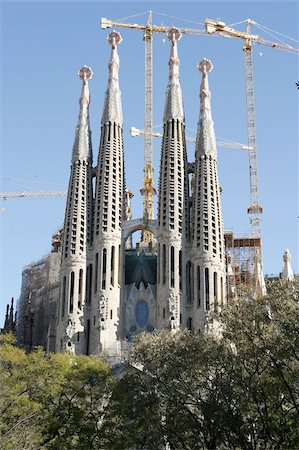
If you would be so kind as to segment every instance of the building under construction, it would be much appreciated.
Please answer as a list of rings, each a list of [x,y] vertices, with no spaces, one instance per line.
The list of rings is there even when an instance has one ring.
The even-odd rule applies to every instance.
[[[149,23],[143,27],[146,53],[146,112],[144,185],[141,191],[144,197],[144,213],[142,218],[132,218],[130,201],[132,192],[126,188],[123,137],[123,119],[119,81],[120,60],[117,47],[123,41],[119,32],[113,31],[107,37],[112,52],[108,66],[108,80],[102,115],[97,162],[94,166],[89,117],[89,83],[93,74],[90,67],[84,66],[79,71],[81,86],[79,113],[73,148],[63,230],[52,238],[52,253],[23,269],[21,294],[18,305],[17,335],[19,343],[29,351],[38,344],[50,351],[70,350],[78,354],[105,354],[113,358],[120,356],[122,342],[132,340],[137,333],[159,329],[188,329],[194,333],[217,330],[217,323],[210,320],[211,312],[217,312],[238,295],[238,286],[245,285],[255,297],[265,294],[265,288],[262,267],[262,249],[259,227],[261,208],[258,203],[257,166],[255,150],[254,105],[250,100],[252,83],[251,62],[251,38],[249,32],[236,34],[234,30],[212,21],[207,22],[207,33],[221,32],[244,40],[247,72],[247,93],[248,113],[251,201],[249,210],[252,228],[252,237],[237,237],[231,232],[224,232],[221,205],[221,191],[218,176],[216,141],[212,116],[209,79],[213,66],[210,60],[202,59],[197,66],[200,76],[199,116],[194,161],[187,161],[183,95],[180,83],[178,42],[183,34],[177,27],[164,30],[153,27],[150,16]],[[160,161],[157,220],[153,213],[153,196],[156,191],[152,180],[151,140],[152,118],[151,96],[151,40],[154,31],[167,31],[170,48],[168,67],[168,80],[163,118],[163,135]],[[135,248],[132,242],[132,233],[141,230],[141,241]],[[194,182],[188,182],[190,175]]]

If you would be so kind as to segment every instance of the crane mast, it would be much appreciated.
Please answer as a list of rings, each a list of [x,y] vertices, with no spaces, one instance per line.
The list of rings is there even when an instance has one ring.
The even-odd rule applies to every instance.
[[[153,178],[153,163],[152,159],[153,139],[152,133],[153,127],[153,95],[152,91],[153,87],[153,44],[152,13],[150,10],[147,26],[144,32],[145,52],[145,108],[144,123],[146,132],[144,136],[144,184],[140,191],[143,196],[143,218],[145,225],[150,220],[154,219],[154,202],[153,197],[156,193]],[[153,245],[154,241],[154,235],[145,229],[142,234],[141,246]]]
[[[249,156],[249,168],[250,190],[250,205],[247,210],[250,219],[252,235],[259,237],[260,235],[260,227],[261,215],[263,211],[261,206],[259,205],[258,190],[258,169],[256,149],[256,137],[254,91],[254,77],[253,70],[252,47],[252,43],[251,38],[246,38],[243,48],[244,54],[246,89],[246,99],[247,121]],[[250,36],[250,20],[247,20],[246,34]]]

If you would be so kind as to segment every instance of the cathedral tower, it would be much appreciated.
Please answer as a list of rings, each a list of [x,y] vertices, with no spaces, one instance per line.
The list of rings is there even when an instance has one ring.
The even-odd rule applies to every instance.
[[[89,103],[90,99],[88,81],[93,75],[89,67],[83,66],[78,73],[82,83],[82,90],[80,100],[80,110],[73,148],[71,166],[64,225],[60,275],[60,299],[58,313],[58,323],[56,345],[56,350],[61,351],[67,349],[82,354],[84,349],[83,309],[85,300],[85,286],[86,270],[87,248],[91,241],[92,193],[92,158],[91,135],[89,121]]]
[[[198,65],[198,69],[202,74],[202,80],[200,88],[200,116],[196,140],[195,163],[195,181],[193,197],[192,251],[191,255],[192,263],[190,269],[190,285],[192,284],[194,290],[193,303],[188,320],[193,324],[189,327],[195,332],[207,330],[206,318],[209,311],[215,311],[223,305],[226,300],[226,281],[224,240],[221,208],[220,189],[218,178],[216,142],[211,110],[211,95],[208,82],[208,74],[213,68],[209,60],[204,59]]]
[[[116,46],[122,42],[121,34],[113,30],[108,37],[108,41],[111,46],[111,57],[108,65],[109,71],[109,78],[105,98],[101,126],[101,134],[96,175],[96,186],[93,225],[93,245],[87,269],[87,288],[85,308],[86,354],[98,354],[105,351],[110,355],[116,354],[117,350],[118,329],[120,298],[120,288],[122,281],[121,236],[125,202],[123,145],[122,126],[123,122],[122,115],[121,96],[118,77],[119,67],[119,59]]]
[[[157,236],[158,244],[157,308],[157,322],[158,328],[169,328],[173,329],[179,327],[180,321],[182,281],[182,262],[184,258],[182,254],[186,242],[187,224],[187,163],[185,137],[185,123],[182,94],[179,78],[179,61],[177,47],[177,41],[181,36],[180,31],[174,28],[168,31],[168,37],[171,42],[171,49],[169,63],[169,78],[166,96],[163,123],[163,136],[160,166],[159,189],[158,224]]]

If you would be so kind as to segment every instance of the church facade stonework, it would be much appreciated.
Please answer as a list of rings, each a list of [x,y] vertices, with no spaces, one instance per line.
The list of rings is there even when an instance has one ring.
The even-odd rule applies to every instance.
[[[177,28],[171,28],[167,34],[170,43],[169,74],[163,120],[163,135],[160,164],[157,220],[132,219],[130,203],[131,195],[125,190],[122,105],[119,83],[119,65],[118,46],[122,40],[120,34],[114,30],[108,37],[108,42],[111,46],[111,56],[108,65],[108,82],[105,97],[101,125],[100,142],[96,168],[92,166],[91,133],[89,123],[89,80],[92,76],[91,68],[85,66],[78,72],[82,83],[78,124],[76,129],[62,241],[59,296],[57,308],[56,351],[70,350],[78,354],[106,354],[112,357],[119,355],[122,341],[131,341],[136,334],[143,331],[151,332],[157,329],[168,329],[173,331],[186,328],[195,333],[207,330],[209,312],[221,308],[226,302],[226,270],[220,192],[217,169],[217,155],[211,109],[211,95],[208,83],[208,74],[213,67],[209,60],[202,60],[198,66],[202,79],[200,87],[200,109],[194,162],[188,164],[186,151],[185,122],[182,90],[180,86],[178,44],[181,34]],[[154,239],[148,247],[141,245],[133,249],[131,235],[136,230],[153,233]]]

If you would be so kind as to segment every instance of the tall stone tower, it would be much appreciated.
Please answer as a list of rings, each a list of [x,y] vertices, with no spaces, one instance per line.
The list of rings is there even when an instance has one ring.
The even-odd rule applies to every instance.
[[[87,285],[85,309],[86,354],[98,354],[105,351],[110,355],[116,354],[118,345],[118,328],[120,301],[120,288],[122,281],[122,272],[121,237],[125,203],[123,142],[122,129],[123,122],[122,115],[121,96],[118,77],[119,69],[119,59],[116,46],[122,42],[121,34],[113,30],[108,37],[108,41],[111,46],[111,57],[108,65],[109,71],[109,78],[105,98],[101,126],[101,134],[96,175],[96,183],[95,202],[93,222],[93,244],[87,269]]]
[[[185,121],[181,88],[179,78],[179,61],[177,47],[177,41],[182,36],[178,29],[172,28],[168,33],[168,37],[171,42],[171,49],[169,63],[169,78],[166,96],[163,123],[163,136],[160,166],[159,189],[158,223],[157,238],[158,243],[157,296],[157,328],[169,328],[174,329],[179,327],[181,311],[181,296],[182,288],[184,252],[188,227],[187,163],[185,136]]]
[[[57,352],[67,349],[80,354],[84,352],[84,334],[83,311],[85,300],[85,288],[86,270],[87,250],[91,242],[92,192],[92,158],[91,135],[89,121],[89,103],[90,99],[88,81],[93,75],[90,67],[84,66],[79,70],[79,76],[82,81],[82,90],[80,100],[80,110],[73,148],[71,167],[64,224],[60,276],[60,300],[58,310],[58,321],[56,345]]]
[[[195,163],[195,178],[193,200],[192,248],[191,252],[190,283],[194,287],[193,303],[188,320],[193,324],[189,327],[195,332],[207,330],[206,316],[210,310],[215,311],[226,302],[226,275],[224,241],[222,216],[221,209],[220,188],[218,178],[216,141],[211,111],[211,95],[208,82],[208,74],[213,68],[209,60],[204,59],[198,65],[198,69],[202,74],[202,80],[200,88],[200,116],[196,140]]]

